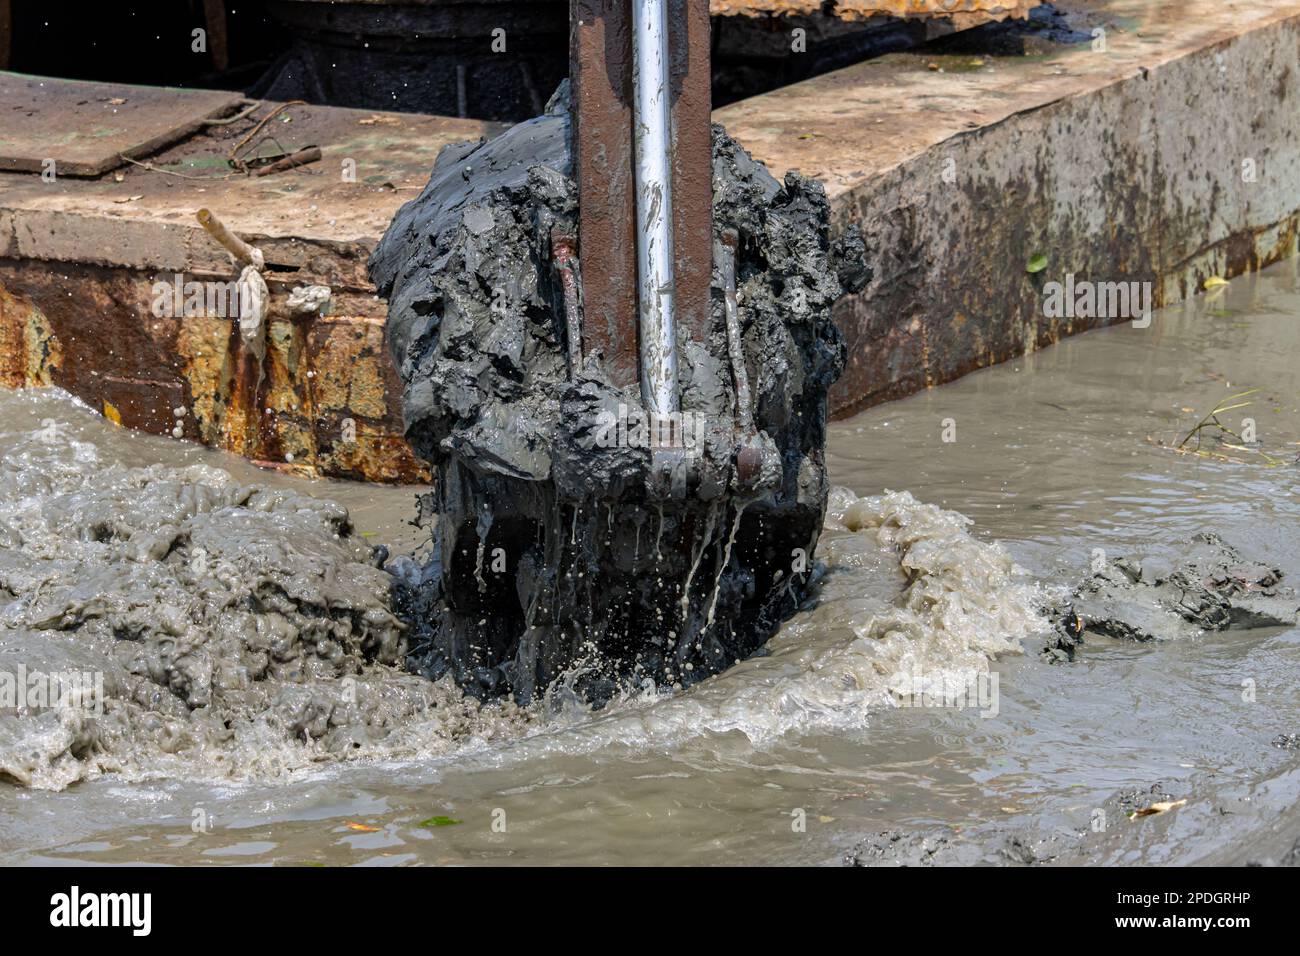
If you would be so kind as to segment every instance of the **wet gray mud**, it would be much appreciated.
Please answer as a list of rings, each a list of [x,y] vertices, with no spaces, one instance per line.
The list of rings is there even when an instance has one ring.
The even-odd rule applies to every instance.
[[[437,475],[430,510],[437,515],[435,552],[427,563],[402,567],[404,615],[413,622],[411,660],[432,679],[448,673],[474,694],[532,701],[564,675],[580,694],[601,703],[628,686],[691,685],[751,654],[806,595],[829,485],[824,464],[827,390],[843,366],[843,347],[830,313],[835,299],[868,279],[856,230],[832,244],[828,203],[819,184],[793,173],[779,183],[716,126],[713,151],[715,256],[711,327],[704,342],[679,332],[681,427],[689,439],[670,483],[652,479],[651,421],[636,386],[615,388],[597,350],[569,369],[563,292],[550,247],[552,231],[575,235],[576,190],[571,178],[566,87],[543,115],[490,140],[448,147],[441,153],[425,191],[399,211],[371,260],[371,278],[389,302],[389,342],[404,384],[406,435]],[[735,458],[740,429],[728,349],[722,280],[716,263],[724,228],[740,233],[736,264],[746,376],[753,386],[755,441],[766,452],[756,481],[742,482]]]
[[[1300,618],[1300,598],[1293,589],[1282,584],[1283,571],[1268,564],[1248,559],[1212,532],[1201,532],[1176,553],[1176,563],[1171,567],[1167,557],[1144,562],[1123,556],[1106,560],[1103,552],[1096,556],[1101,567],[1077,589],[1057,617],[1061,637],[1047,649],[1051,659],[1073,659],[1076,650],[1090,632],[1122,640],[1149,641],[1194,637],[1207,631],[1295,626]]]
[[[384,553],[354,533],[347,509],[333,501],[238,480],[214,464],[132,466],[107,458],[69,419],[93,417],[67,400],[59,417],[24,422],[24,394],[5,397],[5,461],[0,470],[0,676],[0,779],[54,789],[95,774],[157,772],[168,763],[235,778],[400,747],[401,730],[455,740],[457,727],[480,710],[453,687],[403,673],[408,629],[394,612],[391,575],[380,567]],[[510,707],[499,709],[504,724],[516,718]]]

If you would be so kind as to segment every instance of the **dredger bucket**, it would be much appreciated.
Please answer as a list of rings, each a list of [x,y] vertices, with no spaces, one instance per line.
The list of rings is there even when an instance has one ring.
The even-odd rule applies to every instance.
[[[417,626],[412,652],[430,677],[449,672],[474,693],[531,699],[559,682],[598,702],[630,684],[690,684],[750,654],[805,597],[828,490],[824,462],[826,392],[843,366],[843,347],[829,313],[845,284],[862,278],[861,243],[854,232],[833,245],[822,187],[793,173],[779,183],[710,121],[709,0],[572,0],[570,89],[539,116],[484,144],[445,149],[423,194],[401,209],[371,260],[371,277],[389,301],[389,339],[403,379],[408,440],[435,468],[436,554],[405,598]]]

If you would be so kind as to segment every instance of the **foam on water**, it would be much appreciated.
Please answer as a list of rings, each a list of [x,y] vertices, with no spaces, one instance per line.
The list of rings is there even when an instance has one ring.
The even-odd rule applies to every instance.
[[[338,504],[302,493],[247,484],[209,463],[135,464],[164,449],[151,440],[117,431],[61,393],[0,397],[20,426],[0,434],[0,671],[101,672],[102,713],[52,705],[0,710],[0,776],[29,787],[55,789],[110,772],[129,780],[159,776],[240,781],[298,775],[313,767],[360,759],[424,761],[467,754],[507,761],[546,751],[585,752],[604,746],[667,747],[685,739],[738,732],[757,745],[794,731],[865,725],[874,709],[898,704],[900,674],[966,683],[1045,624],[1038,612],[1041,596],[1000,546],[972,538],[966,518],[897,492],[863,499],[835,488],[819,557],[824,561],[816,595],[757,655],[686,691],[648,685],[594,714],[561,684],[534,708],[478,703],[445,679],[433,684],[403,670],[404,627],[393,614],[388,580]],[[60,418],[24,428],[36,401],[60,408]]]
[[[846,488],[833,489],[820,556],[826,561],[818,594],[768,642],[765,651],[682,693],[666,696],[652,690],[623,697],[601,713],[537,735],[509,751],[542,749],[570,753],[617,745],[633,748],[661,747],[692,738],[738,732],[758,746],[790,733],[841,729],[867,726],[874,709],[899,705],[901,693],[920,675],[929,687],[963,688],[987,673],[997,655],[1020,652],[1022,640],[1049,627],[1041,612],[1043,593],[1011,559],[1002,544],[977,541],[968,531],[969,520],[956,513],[920,502],[904,491],[860,498]]]

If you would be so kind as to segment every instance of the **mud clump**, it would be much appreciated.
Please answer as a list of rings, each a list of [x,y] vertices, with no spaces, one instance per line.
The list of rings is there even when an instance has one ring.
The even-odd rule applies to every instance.
[[[870,834],[857,843],[843,858],[844,865],[856,867],[953,866],[1033,866],[1089,863],[1106,850],[1106,831],[1120,831],[1124,825],[1165,812],[1161,806],[1175,809],[1188,801],[1176,801],[1164,784],[1158,782],[1146,788],[1125,788],[1109,795],[1088,811],[1087,825],[1070,824],[1068,817],[1058,817],[1050,813],[1027,813],[1017,819],[979,823],[966,827],[933,826],[915,830],[893,829]],[[1174,788],[1184,795],[1193,792],[1187,784]],[[1111,841],[1122,845],[1123,838]]]
[[[828,202],[820,186],[793,173],[778,183],[718,127],[714,127],[713,174],[715,261],[724,228],[740,232],[736,266],[746,367],[759,442],[772,452],[761,492],[743,494],[736,476],[737,425],[720,270],[714,262],[711,328],[702,342],[678,331],[681,416],[692,436],[685,494],[654,493],[640,390],[615,388],[596,351],[570,374],[562,286],[551,264],[551,229],[576,234],[576,191],[572,178],[567,93],[563,87],[544,114],[493,139],[444,149],[422,194],[400,210],[370,261],[371,278],[389,302],[388,340],[404,384],[405,435],[435,470],[436,543],[427,563],[401,565],[404,613],[412,623],[412,661],[431,678],[449,674],[474,694],[531,700],[567,672],[578,692],[598,703],[628,685],[690,684],[750,654],[799,603],[808,579],[828,491],[824,458],[827,390],[843,368],[844,350],[830,308],[846,288],[857,289],[869,278],[856,231],[832,243]]]
[[[1300,599],[1292,589],[1282,585],[1282,571],[1267,564],[1249,560],[1212,532],[1198,534],[1189,542],[1175,567],[1163,573],[1148,564],[1124,557],[1111,559],[1077,590],[1058,620],[1059,637],[1046,648],[1048,659],[1071,660],[1088,633],[1124,640],[1144,642],[1184,638],[1206,631],[1295,625],[1300,618]]]
[[[237,483],[227,472],[204,465],[131,467],[101,460],[94,445],[76,440],[74,426],[50,421],[25,436],[6,435],[6,465],[0,472],[0,780],[55,789],[108,770],[135,777],[159,772],[228,777],[278,773],[314,763],[446,743],[469,731],[481,706],[447,683],[436,685],[402,670],[408,646],[405,626],[394,612],[391,577],[352,527],[343,506],[297,493]]]

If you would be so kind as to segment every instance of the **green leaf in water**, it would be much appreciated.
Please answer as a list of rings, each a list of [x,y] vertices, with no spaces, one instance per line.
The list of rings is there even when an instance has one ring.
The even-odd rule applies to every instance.
[[[420,822],[418,826],[426,828],[446,826],[460,824],[462,821],[446,816],[438,815]]]
[[[1042,253],[1038,253],[1031,257],[1026,266],[1026,271],[1031,274],[1035,274],[1044,270],[1048,263],[1048,259],[1046,255]]]

